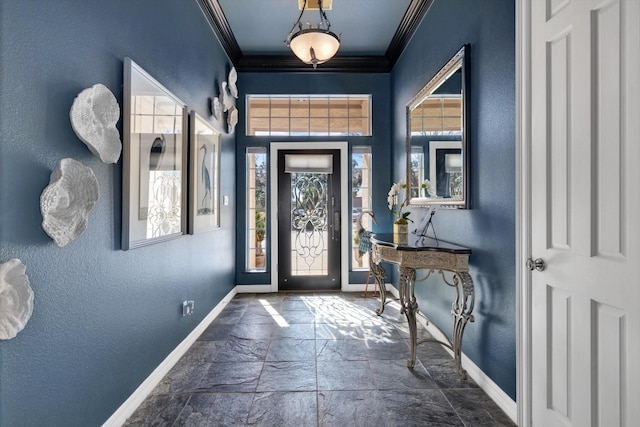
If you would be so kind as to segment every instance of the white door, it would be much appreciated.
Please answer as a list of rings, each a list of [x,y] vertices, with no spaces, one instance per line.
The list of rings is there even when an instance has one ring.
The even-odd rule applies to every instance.
[[[546,269],[531,272],[531,419],[534,426],[640,426],[640,43],[640,0],[530,0],[531,63],[530,81],[531,201],[531,257],[543,259]]]

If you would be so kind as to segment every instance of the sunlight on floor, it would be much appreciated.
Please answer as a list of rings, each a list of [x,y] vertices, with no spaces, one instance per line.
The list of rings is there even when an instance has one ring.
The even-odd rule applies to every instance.
[[[268,313],[272,316],[275,322],[281,327],[289,327],[289,323],[279,314],[275,308],[273,308],[269,302],[263,299],[259,299],[260,302]]]
[[[391,342],[395,328],[387,320],[376,315],[373,309],[352,303],[339,296],[306,296],[301,298],[315,313],[316,323],[327,325],[323,333],[330,333],[332,338],[337,338],[338,336],[359,339],[368,342]]]

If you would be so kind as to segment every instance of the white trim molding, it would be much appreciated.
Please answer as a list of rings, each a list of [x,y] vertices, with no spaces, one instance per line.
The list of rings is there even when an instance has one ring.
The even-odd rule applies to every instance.
[[[237,285],[236,288],[238,294],[253,293],[269,293],[274,292],[272,289],[272,285],[268,284],[261,285]]]
[[[477,384],[506,414],[513,421],[517,424],[518,414],[518,408],[516,402],[509,396],[488,376],[469,358],[462,352],[462,364],[467,373]],[[425,317],[422,313],[418,312],[416,318],[427,330],[434,338],[443,341],[447,340],[446,335],[436,326]],[[393,294],[397,298],[399,298],[399,290],[393,286],[387,285],[387,290]],[[453,353],[449,348],[442,346],[449,354],[453,357]]]
[[[270,213],[271,241],[271,292],[278,292],[278,239],[274,236],[278,229],[278,170],[277,166],[278,150],[302,150],[329,149],[336,149],[340,150],[341,196],[341,218],[348,218],[349,197],[348,180],[349,165],[348,150],[348,142],[342,141],[340,142],[271,142],[270,147],[270,177],[271,181],[270,192],[271,209]],[[349,227],[341,227],[341,290],[345,291],[348,283],[350,244]]]
[[[235,286],[192,331],[156,368],[141,384],[133,393],[112,415],[103,425],[103,427],[118,427],[123,425],[126,421],[144,401],[161,381],[195,342],[198,338],[233,298],[237,293],[238,286]]]
[[[236,285],[198,325],[158,366],[142,383],[133,393],[112,415],[102,426],[107,427],[121,427],[151,393],[154,389],[195,342],[198,338],[234,297],[237,293],[269,293],[272,285]],[[468,374],[489,397],[516,423],[518,416],[518,409],[516,403],[497,385],[470,359],[463,352],[462,361]],[[444,333],[419,312],[416,319],[437,339],[446,340]],[[398,290],[388,282],[385,286],[387,291],[392,293],[395,297],[399,298]],[[349,285],[349,291],[364,291],[365,285]],[[442,347],[451,354],[450,349]]]
[[[523,427],[532,426],[531,409],[531,294],[531,274],[524,266],[525,261],[531,254],[531,209],[532,203],[531,160],[531,5],[533,0],[516,0],[516,156],[515,160],[516,164],[516,267],[516,364],[517,424]]]
[[[462,352],[462,363],[467,373],[478,385],[511,419],[515,423],[517,423],[518,413],[517,403],[512,399],[488,376],[469,358]],[[433,337],[439,340],[446,340],[446,335],[437,327],[425,317],[422,313],[418,313],[417,319],[427,330]],[[442,347],[453,357],[452,351],[446,347]]]

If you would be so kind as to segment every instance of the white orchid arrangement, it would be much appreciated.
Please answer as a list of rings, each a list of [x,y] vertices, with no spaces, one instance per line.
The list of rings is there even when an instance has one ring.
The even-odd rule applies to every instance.
[[[406,191],[407,192],[408,185],[401,181],[392,185],[388,193],[387,199],[388,207],[397,218],[395,221],[396,224],[408,224],[410,212],[403,212],[404,207],[407,205]],[[405,190],[405,197],[403,201],[398,204],[401,190]]]

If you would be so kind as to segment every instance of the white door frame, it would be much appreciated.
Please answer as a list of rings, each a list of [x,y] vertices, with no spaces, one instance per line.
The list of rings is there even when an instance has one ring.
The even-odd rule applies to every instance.
[[[271,205],[270,218],[271,237],[270,241],[271,259],[271,292],[278,292],[278,243],[277,239],[278,219],[278,169],[277,165],[278,151],[283,150],[305,150],[336,149],[340,151],[341,195],[341,216],[343,225],[345,218],[349,218],[348,213],[349,200],[348,181],[348,142],[271,142],[270,147],[270,201]],[[349,247],[350,242],[348,227],[343,226],[340,231],[341,241],[341,257],[340,261],[341,269],[340,275],[342,291],[348,291]]]
[[[530,122],[531,100],[531,80],[530,71],[531,41],[530,26],[531,0],[518,0],[516,4],[516,157],[516,282],[516,362],[517,423],[520,427],[531,426],[531,272],[524,267],[525,259],[531,255],[531,172],[530,168],[531,150],[531,126]]]
[[[534,328],[533,319],[533,275],[524,266],[525,260],[531,255],[534,240],[532,218],[534,185],[531,164],[533,143],[532,136],[534,131],[531,120],[533,103],[532,80],[532,30],[531,23],[532,7],[539,0],[517,0],[516,5],[516,160],[516,241],[517,355],[517,392],[518,426],[532,426],[534,413],[533,387],[534,383],[533,370],[534,365],[532,340]],[[640,69],[640,61],[637,55],[637,45],[640,40],[640,32],[636,26],[640,8],[636,0],[631,0],[620,3],[627,8],[623,28],[627,30],[622,52],[633,51],[636,55],[632,57],[625,57],[627,68],[623,71],[627,86],[626,90],[630,95],[625,100],[625,115],[621,120],[628,126],[633,125],[633,130],[638,128],[635,115],[640,106],[637,95],[639,86],[633,70]],[[630,425],[638,420],[639,408],[627,403],[621,419]],[[639,393],[637,370],[634,370],[635,377],[629,379],[626,390],[630,401]],[[628,212],[637,212],[640,207],[640,200],[636,197],[627,201]],[[637,310],[631,309],[628,331],[637,330]],[[637,340],[624,344],[631,355],[638,354],[640,346]],[[639,151],[637,144],[629,144],[628,158],[638,158]],[[628,297],[637,304],[637,287]],[[635,359],[626,357],[627,374],[631,374],[630,361]],[[638,246],[630,246],[633,255],[638,256]],[[637,136],[637,132],[626,130],[627,134]],[[627,177],[638,176],[631,174],[627,169]],[[638,179],[628,179],[630,185]]]

